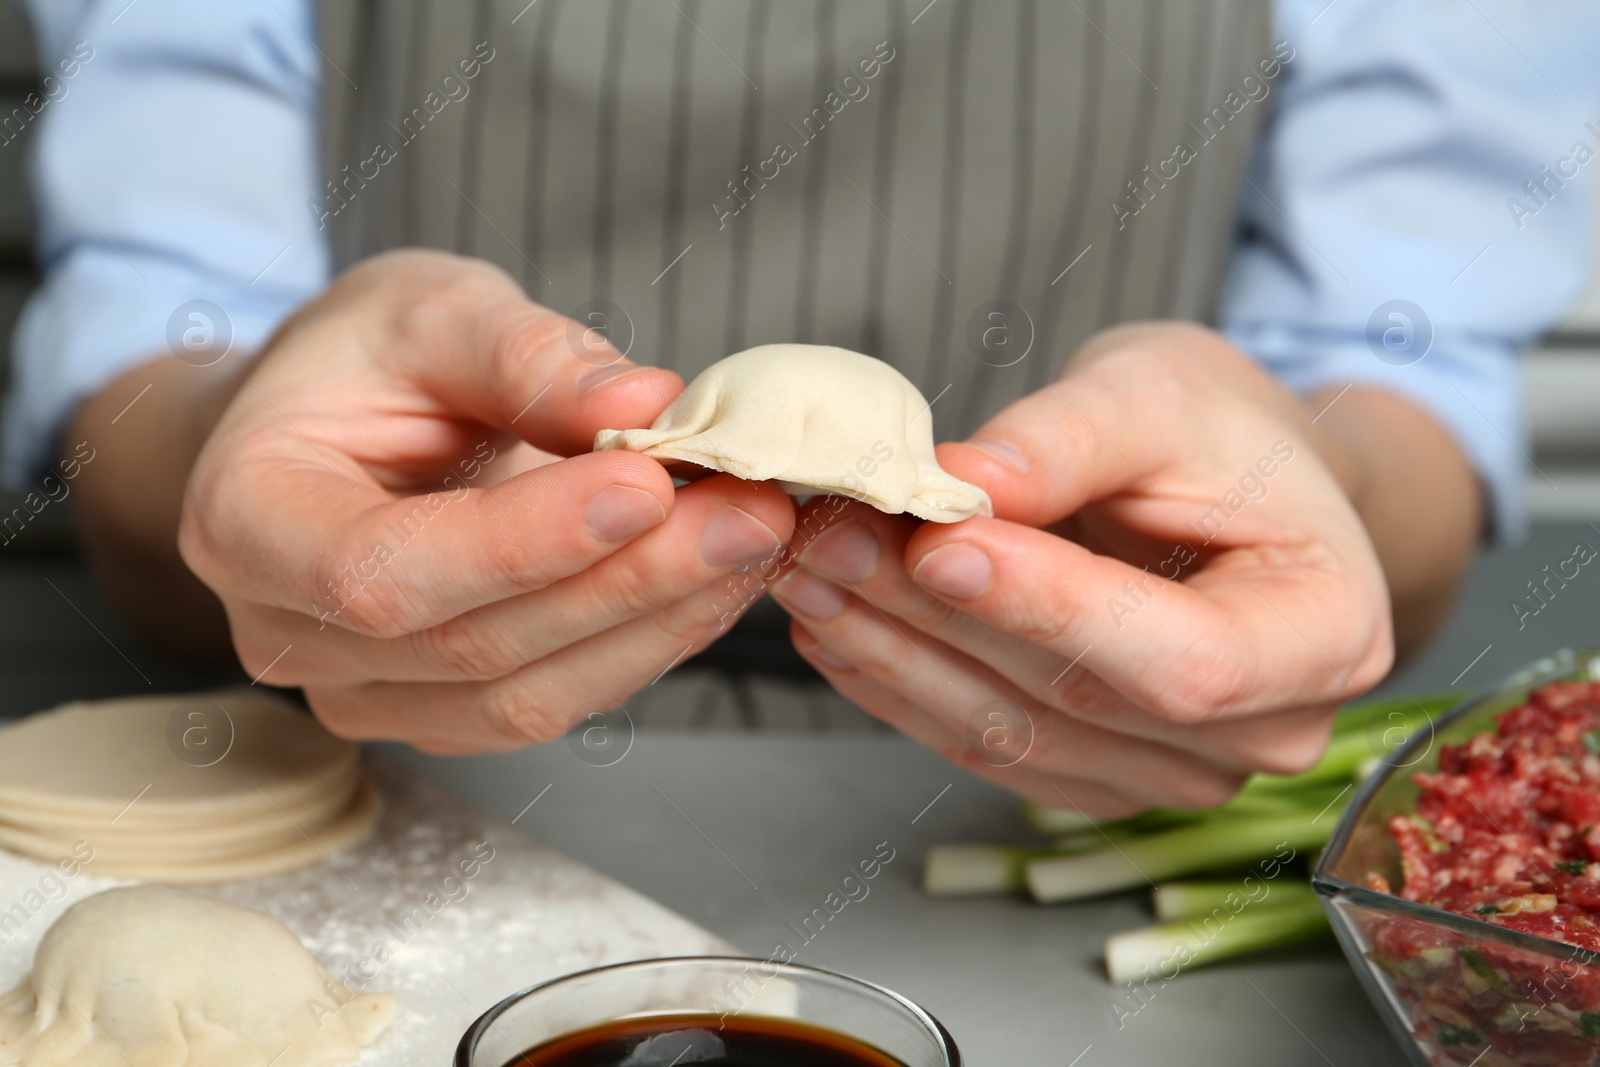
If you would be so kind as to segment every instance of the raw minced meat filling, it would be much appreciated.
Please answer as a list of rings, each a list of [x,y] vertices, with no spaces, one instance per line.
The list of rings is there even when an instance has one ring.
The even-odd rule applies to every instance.
[[[1600,683],[1576,681],[1549,684],[1535,691],[1525,703],[1496,717],[1496,729],[1441,749],[1438,771],[1414,776],[1421,790],[1414,814],[1394,817],[1388,826],[1402,854],[1403,897],[1491,923],[1600,952]]]

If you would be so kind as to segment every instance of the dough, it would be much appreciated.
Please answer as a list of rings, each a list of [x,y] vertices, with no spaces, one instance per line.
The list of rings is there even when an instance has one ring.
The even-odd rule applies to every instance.
[[[386,1028],[396,1009],[392,993],[354,993],[328,976],[287,928],[267,915],[157,886],[111,889],[74,904],[54,923],[38,946],[32,973],[0,1000],[0,1065],[7,1067],[231,1067],[330,1067],[351,1062]]]
[[[214,816],[256,815],[268,807],[261,792],[283,807],[325,789],[326,781],[348,775],[358,756],[357,745],[333,737],[313,719],[262,691],[227,690],[70,703],[0,730],[0,812],[31,804],[111,819],[121,814],[118,824],[162,819],[189,822],[200,809]],[[187,763],[169,743],[169,727],[176,712],[181,724],[192,714],[210,716],[210,721],[195,720],[222,745],[231,720],[233,740],[220,758],[190,753]],[[127,807],[137,793],[155,784],[132,808]]]
[[[702,372],[648,430],[601,430],[594,449],[626,449],[659,459],[682,460],[751,480],[780,480],[791,493],[820,492],[856,498],[890,514],[907,512],[925,520],[948,523],[993,511],[985,491],[953,477],[936,464],[930,409],[917,387],[886,362],[836,347],[775,343],[728,356]]]
[[[257,689],[68,704],[0,730],[0,846],[48,861],[70,853],[79,841],[91,845],[97,874],[182,883],[261,876],[311,864],[366,837],[380,812],[380,798],[362,775],[357,745],[334,738],[312,718]],[[202,745],[185,745],[185,731],[198,731]]]
[[[72,854],[75,842],[88,840],[95,850],[91,863],[95,874],[170,884],[200,884],[273,875],[332,860],[337,853],[358,844],[370,834],[382,811],[381,797],[370,781],[362,780],[350,805],[335,820],[309,830],[291,829],[293,836],[274,844],[247,843],[219,849],[196,849],[181,843],[140,843],[135,838],[127,848],[107,848],[102,839],[41,837],[0,828],[0,845],[36,858],[54,860]]]

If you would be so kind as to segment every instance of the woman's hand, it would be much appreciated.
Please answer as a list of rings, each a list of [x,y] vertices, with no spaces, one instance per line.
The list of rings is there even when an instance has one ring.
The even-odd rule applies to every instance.
[[[743,605],[728,572],[776,551],[792,532],[793,507],[779,489],[719,475],[678,490],[659,462],[626,452],[589,453],[599,428],[647,426],[683,388],[676,374],[629,364],[597,334],[527,300],[510,278],[486,264],[441,254],[408,252],[379,256],[350,271],[285,325],[239,387],[197,458],[184,498],[178,539],[183,559],[222,601],[245,670],[273,684],[302,686],[320,719],[342,737],[403,739],[427,751],[455,753],[513,747],[559,736],[589,708],[619,700],[713,640]]]
[[[1384,576],[1361,520],[1309,438],[1310,422],[1293,396],[1215,333],[1179,323],[1118,327],[1090,341],[1053,385],[1004,409],[967,443],[940,446],[941,465],[992,494],[996,515],[951,525],[923,524],[832,499],[803,510],[791,548],[799,560],[774,586],[774,596],[792,613],[795,646],[843,695],[947,757],[1046,805],[1112,818],[1153,806],[1204,807],[1223,801],[1253,771],[1292,773],[1309,767],[1321,753],[1335,707],[1383,678],[1394,654]]]

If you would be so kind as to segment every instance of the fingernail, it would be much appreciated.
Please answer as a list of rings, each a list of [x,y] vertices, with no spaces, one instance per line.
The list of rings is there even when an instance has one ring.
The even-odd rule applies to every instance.
[[[915,569],[912,576],[919,584],[933,591],[955,599],[970,599],[983,593],[990,584],[993,574],[993,565],[987,554],[969,543],[958,542],[937,549],[925,556]]]
[[[798,614],[820,621],[832,620],[843,611],[847,602],[846,593],[831,583],[800,570],[794,570],[773,588],[772,592],[781,605]]]
[[[1005,465],[1021,473],[1027,473],[1030,466],[1027,456],[1012,444],[998,439],[975,439],[966,443],[985,452]]]
[[[853,669],[853,664],[825,648],[821,643],[816,641],[815,636],[802,628],[802,632],[814,642],[808,645],[802,650],[804,655],[831,669],[838,671]]]
[[[702,562],[709,567],[720,567],[765,558],[777,550],[782,542],[772,530],[748,513],[731,505],[724,505],[708,522],[702,534],[699,551]]]
[[[852,520],[837,524],[824,531],[801,552],[800,561],[803,565],[828,577],[849,582],[865,581],[876,569],[879,553],[878,543],[870,530],[860,523]]]
[[[623,360],[587,371],[576,380],[575,385],[577,393],[588,393],[618,378],[642,369],[642,366]]]
[[[591,500],[586,510],[585,519],[588,530],[595,539],[602,542],[615,542],[636,535],[661,523],[666,517],[666,512],[655,496],[643,490],[627,486],[613,485],[600,490]]]

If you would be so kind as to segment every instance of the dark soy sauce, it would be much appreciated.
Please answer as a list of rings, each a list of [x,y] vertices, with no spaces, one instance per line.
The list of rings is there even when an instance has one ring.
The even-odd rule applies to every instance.
[[[506,1067],[773,1067],[906,1067],[902,1062],[840,1033],[790,1020],[768,1017],[724,1017],[707,1014],[676,1014],[618,1020],[567,1034],[523,1053]]]

